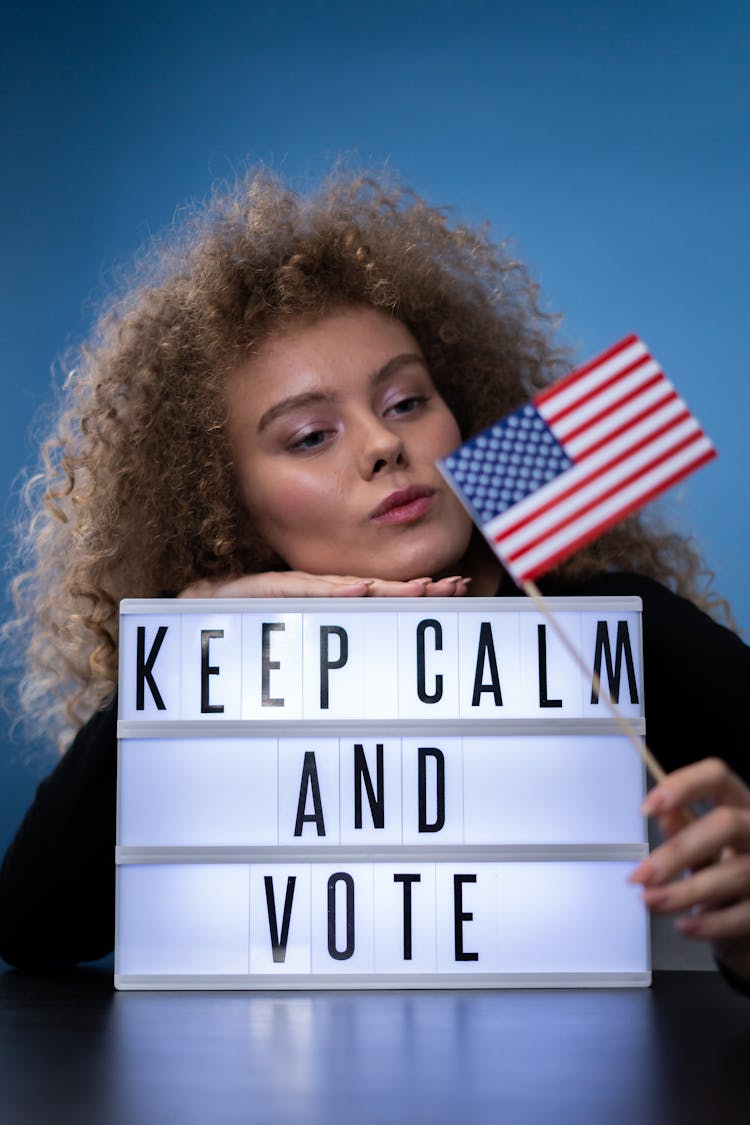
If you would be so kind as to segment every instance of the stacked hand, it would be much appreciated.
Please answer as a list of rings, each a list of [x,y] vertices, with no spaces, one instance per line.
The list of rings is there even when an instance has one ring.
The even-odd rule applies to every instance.
[[[653,912],[679,915],[675,924],[686,936],[711,942],[719,960],[750,984],[750,789],[719,759],[709,758],[670,773],[646,796],[642,811],[649,816],[657,816],[665,841],[631,874],[630,882],[642,884],[644,902]],[[706,802],[713,806],[709,812],[696,818],[690,807]]]
[[[466,595],[470,579],[457,576],[435,580],[428,577],[400,581],[333,575],[316,575],[298,571],[282,571],[243,575],[230,579],[204,579],[191,584],[178,596],[192,598],[215,598],[219,597],[260,598],[348,597],[445,597]]]

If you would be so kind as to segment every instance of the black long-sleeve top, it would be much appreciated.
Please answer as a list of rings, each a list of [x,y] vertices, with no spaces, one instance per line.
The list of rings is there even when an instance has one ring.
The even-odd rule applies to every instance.
[[[105,956],[114,946],[116,764],[116,704],[97,714],[83,727],[52,773],[43,781],[6,854],[0,874],[0,955],[11,964],[27,967],[60,967]],[[648,578],[618,573],[601,575],[581,585],[542,584],[547,595],[637,595],[643,599],[644,679],[648,745],[667,772],[708,756],[722,757],[737,774],[750,783],[750,650],[738,637],[685,600]]]

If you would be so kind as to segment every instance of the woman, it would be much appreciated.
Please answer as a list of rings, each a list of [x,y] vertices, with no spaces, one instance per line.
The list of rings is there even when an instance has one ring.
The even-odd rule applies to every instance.
[[[64,964],[102,955],[112,948],[117,604],[123,596],[490,596],[516,593],[435,467],[435,461],[559,374],[565,366],[523,267],[482,234],[448,224],[443,213],[392,183],[336,177],[316,196],[302,199],[260,175],[195,219],[182,246],[162,252],[155,271],[104,317],[68,381],[57,433],[48,445],[27,535],[30,564],[16,584],[18,617],[11,628],[31,636],[21,698],[28,712],[48,714],[78,734],[51,777],[44,782],[6,858],[0,882],[0,954],[18,965]],[[684,933],[712,942],[722,962],[738,980],[750,980],[750,793],[742,780],[750,771],[735,719],[748,695],[750,651],[696,606],[700,560],[687,543],[636,516],[626,520],[548,576],[543,588],[555,594],[634,593],[643,596],[648,742],[672,774],[647,797],[645,812],[658,815],[669,840],[633,873],[651,909],[676,914]],[[683,810],[701,798],[717,806],[700,821],[688,824]]]

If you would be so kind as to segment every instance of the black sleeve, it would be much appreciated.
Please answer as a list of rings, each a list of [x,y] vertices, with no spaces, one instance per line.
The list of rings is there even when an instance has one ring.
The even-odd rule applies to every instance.
[[[114,930],[116,778],[116,701],[106,710],[95,714],[79,733],[52,773],[39,786],[34,800],[6,854],[0,874],[0,956],[11,965],[30,968],[66,966],[107,955],[114,947]]]
[[[746,717],[750,710],[750,649],[733,633],[686,600],[652,579],[630,574],[615,573],[599,575],[580,588],[545,586],[547,594],[636,595],[643,599],[643,642],[646,742],[666,772],[710,756],[721,757],[746,783],[750,783],[750,741]]]

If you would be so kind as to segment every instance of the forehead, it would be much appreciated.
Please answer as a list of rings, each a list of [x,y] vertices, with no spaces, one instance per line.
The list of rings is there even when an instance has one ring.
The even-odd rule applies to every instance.
[[[284,392],[279,384],[295,381],[325,384],[343,376],[367,374],[375,371],[392,356],[404,353],[423,354],[411,331],[402,322],[375,309],[354,307],[337,310],[315,320],[294,323],[271,332],[229,377],[229,392],[239,384],[246,388],[252,383],[257,394],[265,390]]]

